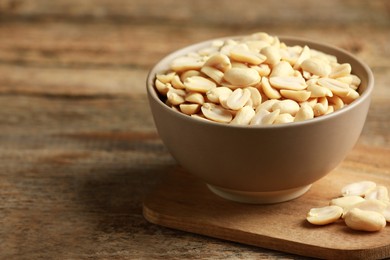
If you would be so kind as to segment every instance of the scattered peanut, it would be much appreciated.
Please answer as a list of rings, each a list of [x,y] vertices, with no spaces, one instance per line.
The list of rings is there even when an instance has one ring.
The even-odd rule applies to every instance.
[[[386,220],[384,216],[380,213],[373,211],[366,210],[362,210],[358,208],[354,208],[350,210],[349,210],[346,215],[344,219],[347,226],[351,228],[356,230],[367,231],[379,231],[385,227],[386,225]]]
[[[366,193],[365,198],[371,200],[375,200],[388,201],[390,200],[389,197],[387,188],[384,186],[379,185],[372,189]]]
[[[379,200],[365,200],[361,202],[354,205],[353,208],[357,208],[363,210],[365,210],[374,211],[382,214],[386,208],[387,206],[388,205],[384,202]]]
[[[375,188],[376,187],[376,183],[371,181],[360,181],[362,182],[358,182],[352,183],[343,187],[341,191],[342,195],[345,196],[351,196],[355,195],[359,196],[363,196],[371,190]]]
[[[365,199],[360,196],[354,195],[356,196],[349,196],[336,198],[331,200],[330,205],[334,205],[339,206],[342,208],[343,208],[345,214],[350,208],[351,208],[357,204],[358,204],[365,201]]]
[[[363,231],[380,231],[386,226],[386,222],[390,222],[390,203],[388,195],[388,191],[386,187],[381,185],[376,185],[376,183],[371,181],[362,181],[360,182],[352,183],[345,186],[341,189],[342,197],[332,199],[329,206],[321,208],[312,208],[307,215],[307,219],[311,224],[322,225],[337,221],[342,216],[346,225],[352,229]],[[336,215],[336,209],[330,207],[338,207],[341,211],[340,215]]]
[[[311,223],[317,225],[324,225],[332,223],[337,221],[341,216],[343,212],[343,210],[340,206],[330,205],[332,206],[327,206],[320,208],[312,208],[309,212],[307,216],[307,220]]]
[[[297,122],[307,120],[334,112],[348,105],[360,96],[358,91],[361,80],[352,71],[351,65],[346,63],[339,64],[336,57],[313,49],[308,46],[288,46],[277,38],[266,33],[256,33],[237,39],[221,40],[213,41],[210,45],[196,52],[192,52],[173,60],[169,70],[157,73],[154,84],[163,101],[174,109],[192,117],[218,122],[245,125],[261,125]],[[383,190],[369,196],[375,197],[382,196]]]

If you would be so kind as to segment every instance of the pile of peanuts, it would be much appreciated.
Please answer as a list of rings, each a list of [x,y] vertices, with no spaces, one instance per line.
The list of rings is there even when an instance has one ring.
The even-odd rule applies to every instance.
[[[237,39],[221,40],[213,41],[208,47],[177,58],[172,62],[169,70],[156,75],[155,87],[160,94],[163,101],[169,106],[185,114],[196,118],[212,120],[216,122],[243,125],[264,125],[285,123],[301,121],[327,114],[340,109],[359,97],[358,88],[361,82],[358,76],[351,74],[351,65],[347,63],[339,64],[336,57],[305,46],[288,46],[277,37],[260,32]]]
[[[387,188],[372,181],[362,181],[360,182],[352,183],[342,188],[341,192],[342,196],[331,200],[329,206],[318,208],[312,208],[307,215],[307,220],[311,223],[317,225],[326,225],[337,221],[341,218],[345,221],[346,225],[352,229],[364,231],[380,231],[386,226],[386,222],[390,222],[390,202]]]

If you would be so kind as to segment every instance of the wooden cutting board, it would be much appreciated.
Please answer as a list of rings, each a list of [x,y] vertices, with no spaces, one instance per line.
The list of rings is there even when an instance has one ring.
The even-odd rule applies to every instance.
[[[351,230],[346,226],[342,220],[326,226],[314,226],[306,221],[305,217],[310,208],[328,205],[331,199],[339,196],[341,188],[345,185],[356,181],[369,180],[387,186],[390,190],[390,150],[386,149],[363,147],[357,147],[339,167],[322,179],[313,184],[312,188],[304,195],[294,200],[282,203],[269,205],[258,205],[242,204],[225,200],[213,194],[203,182],[188,174],[182,169],[177,167],[168,175],[144,201],[143,209],[145,218],[152,223],[172,228],[222,239],[300,255],[330,259],[376,259],[390,257],[390,224],[381,231],[370,233]]]

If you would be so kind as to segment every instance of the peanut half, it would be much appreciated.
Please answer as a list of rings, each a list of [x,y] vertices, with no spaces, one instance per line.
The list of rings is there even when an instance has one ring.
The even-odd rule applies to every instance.
[[[371,181],[361,181],[346,185],[341,189],[342,197],[332,199],[329,206],[321,208],[314,208],[310,210],[307,216],[307,220],[312,224],[321,225],[327,224],[336,221],[336,210],[334,207],[341,209],[341,215],[346,225],[352,229],[363,231],[380,231],[386,226],[386,222],[390,222],[390,203],[388,195],[388,191],[386,187],[381,185],[376,185],[376,183]]]
[[[338,220],[341,216],[343,212],[343,210],[340,206],[330,205],[332,206],[327,206],[319,208],[313,208],[308,212],[307,219],[310,223],[317,225],[324,225],[332,223]]]
[[[154,85],[163,102],[170,106],[177,111],[190,116],[221,123],[227,123],[243,125],[262,125],[298,122],[326,115],[347,106],[360,96],[359,89],[361,82],[360,78],[354,74],[351,64],[345,63],[338,63],[336,57],[311,48],[307,46],[288,46],[275,36],[260,32],[237,39],[217,40],[201,49],[176,58],[172,62],[168,70],[156,73]],[[284,103],[296,102],[287,109]],[[233,119],[238,116],[237,120]]]
[[[378,212],[366,210],[362,210],[358,208],[354,208],[350,210],[349,210],[346,215],[344,219],[345,222],[347,226],[351,228],[356,230],[367,231],[379,231],[383,229],[386,225],[386,220],[384,216]]]
[[[376,187],[376,183],[371,181],[360,181],[362,182],[358,182],[352,183],[347,185],[342,188],[341,192],[343,196],[355,196],[353,195],[359,196],[363,196],[370,191]]]

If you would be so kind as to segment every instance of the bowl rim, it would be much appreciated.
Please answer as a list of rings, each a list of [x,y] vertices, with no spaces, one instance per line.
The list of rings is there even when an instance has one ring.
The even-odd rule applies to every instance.
[[[194,118],[173,109],[166,105],[160,98],[154,86],[155,75],[162,70],[157,70],[162,64],[171,61],[176,57],[180,57],[179,53],[185,54],[200,49],[217,40],[240,39],[249,35],[234,35],[210,39],[191,44],[171,52],[162,57],[149,71],[147,75],[146,81],[147,95],[153,99],[158,104],[167,112],[184,120],[189,120],[194,123],[203,124],[218,127],[224,127],[242,129],[264,129],[287,128],[319,123],[325,121],[327,121],[346,113],[358,106],[370,98],[374,87],[374,76],[372,71],[369,66],[353,54],[339,47],[329,44],[301,37],[285,35],[272,35],[279,38],[280,42],[290,41],[300,43],[302,44],[300,46],[309,45],[315,45],[323,47],[327,49],[331,49],[344,55],[353,60],[363,68],[367,75],[367,85],[365,89],[356,100],[340,109],[331,113],[314,118],[302,121],[282,124],[262,125],[246,125],[228,124]]]

